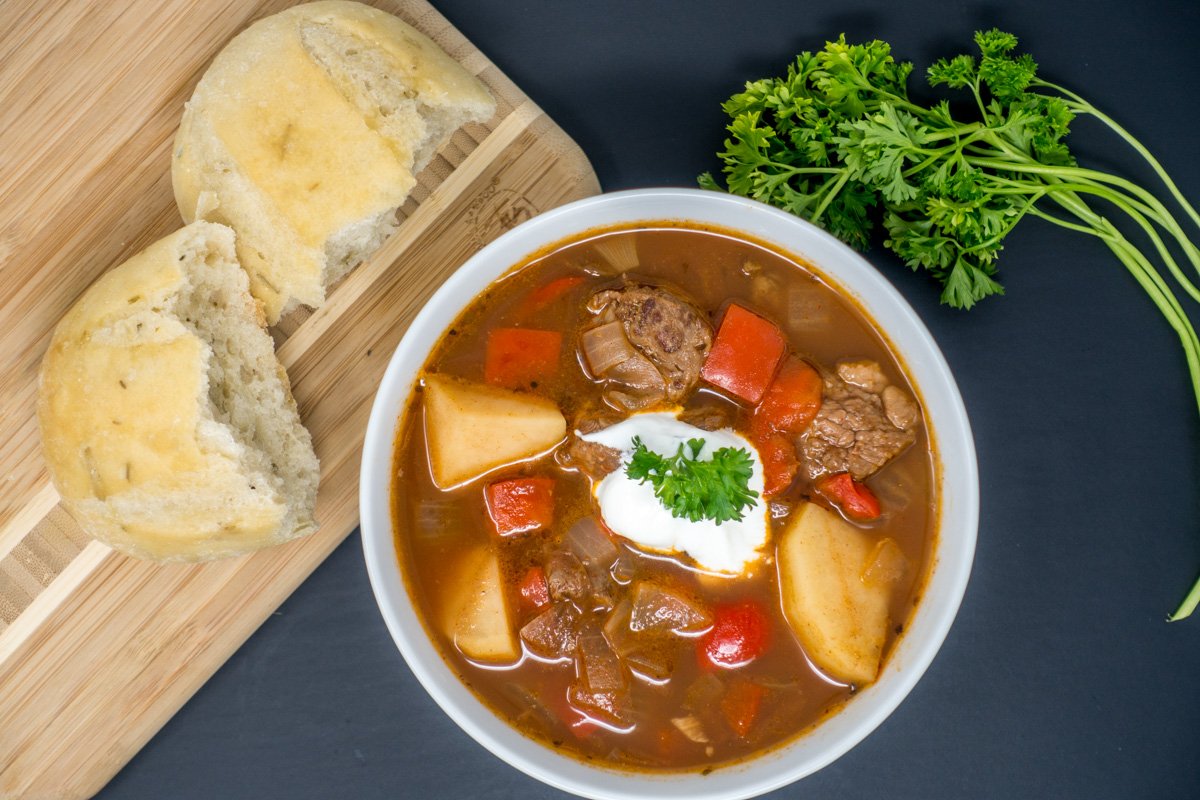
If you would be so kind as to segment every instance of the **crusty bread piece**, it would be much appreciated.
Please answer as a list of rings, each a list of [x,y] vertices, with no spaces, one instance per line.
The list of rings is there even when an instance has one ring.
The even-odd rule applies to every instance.
[[[422,34],[392,15],[348,0],[325,0],[297,6],[256,22],[232,40],[215,58],[187,104],[174,146],[172,177],[176,199],[185,222],[202,219],[225,223],[237,230],[238,257],[250,276],[251,292],[262,302],[270,325],[298,304],[320,306],[329,286],[379,247],[396,226],[396,212],[416,182],[414,176],[463,123],[490,119],[496,106],[485,86]]]
[[[319,473],[309,434],[301,424],[286,373],[276,359],[257,302],[249,295],[247,277],[236,261],[233,230],[216,224],[198,221],[161,240],[101,277],[76,303],[56,328],[42,366],[37,405],[47,468],[66,506],[86,531],[107,544],[134,556],[166,561],[196,561],[236,555],[315,531],[313,514]]]

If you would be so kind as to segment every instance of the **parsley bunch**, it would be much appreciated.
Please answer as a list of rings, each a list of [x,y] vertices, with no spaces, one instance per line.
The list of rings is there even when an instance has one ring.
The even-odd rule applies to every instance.
[[[1074,92],[1040,78],[1030,55],[1015,55],[1017,37],[995,29],[974,34],[979,56],[961,55],[937,61],[928,70],[928,82],[968,94],[971,119],[958,119],[945,99],[926,107],[910,101],[907,86],[912,64],[894,61],[887,43],[847,44],[843,36],[816,52],[802,52],[783,77],[750,82],[722,106],[731,119],[721,158],[728,191],[767,202],[819,224],[855,248],[866,249],[875,224],[883,224],[886,245],[914,270],[928,271],[942,286],[941,302],[963,309],[1002,291],[995,264],[1005,236],[1027,216],[1102,240],[1151,298],[1181,339],[1197,401],[1200,407],[1200,341],[1161,266],[1185,294],[1200,303],[1200,291],[1180,266],[1168,242],[1200,273],[1200,251],[1165,204],[1147,189],[1119,176],[1078,166],[1064,140],[1074,119],[1086,115],[1104,124],[1142,156],[1192,223],[1200,227],[1200,217],[1150,152],[1124,128]],[[1115,209],[1144,234],[1151,248],[1140,250],[1100,212]],[[1186,618],[1200,603],[1200,580],[1170,619]],[[712,174],[699,176],[703,188],[720,189]]]
[[[709,461],[699,460],[699,454],[705,443],[704,439],[696,438],[681,444],[673,457],[666,457],[648,449],[638,436],[633,438],[634,451],[626,470],[627,476],[642,483],[650,482],[660,503],[678,518],[682,517],[694,522],[709,519],[719,525],[725,521],[743,519],[742,509],[754,506],[758,493],[748,488],[753,463],[749,452],[743,448],[722,447],[713,452]]]

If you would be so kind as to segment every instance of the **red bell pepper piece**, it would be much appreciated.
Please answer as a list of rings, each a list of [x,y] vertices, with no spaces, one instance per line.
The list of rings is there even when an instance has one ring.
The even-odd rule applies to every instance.
[[[533,290],[518,307],[518,317],[524,317],[539,312],[564,296],[571,290],[585,281],[585,276],[569,275],[551,281]]]
[[[511,389],[526,388],[532,384],[552,378],[558,371],[563,336],[560,332],[520,328],[497,328],[489,332],[487,341],[484,372],[485,382]]]
[[[823,381],[815,369],[800,359],[792,358],[785,362],[766,391],[753,416],[753,422],[783,433],[800,434],[809,426],[821,408],[823,388]]]
[[[817,371],[800,359],[792,358],[785,361],[751,417],[749,437],[758,450],[764,469],[764,495],[774,496],[790,487],[799,466],[792,436],[804,432],[821,407],[823,383]]]
[[[763,430],[752,422],[749,438],[757,450],[764,470],[764,494],[769,497],[779,494],[788,488],[794,479],[798,466],[795,447],[789,437],[781,433]]]
[[[546,477],[510,479],[489,484],[485,489],[485,496],[488,512],[498,534],[504,536],[548,527],[553,523],[554,509],[554,479]]]
[[[786,340],[778,327],[771,322],[737,304],[730,304],[718,330],[701,374],[706,381],[752,404],[757,404],[761,399],[786,351]]]
[[[746,665],[764,653],[769,645],[769,620],[758,603],[751,601],[745,601],[735,604],[720,606],[714,609],[712,628],[700,639],[698,651],[699,662],[703,668],[717,667],[731,669]]]
[[[751,728],[759,712],[765,691],[764,687],[758,684],[743,680],[734,683],[729,687],[720,702],[721,711],[732,730],[740,737],[745,737]]]
[[[547,604],[550,600],[547,581],[544,569],[536,565],[529,568],[524,575],[518,587],[518,591],[523,611],[530,612],[541,608]]]
[[[866,485],[853,479],[849,473],[838,473],[818,479],[814,484],[815,491],[839,507],[847,517],[857,521],[868,522],[877,519],[881,513],[880,501]]]

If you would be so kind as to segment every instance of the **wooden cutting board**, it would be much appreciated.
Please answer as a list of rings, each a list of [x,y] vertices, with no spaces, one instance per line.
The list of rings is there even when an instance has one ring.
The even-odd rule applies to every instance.
[[[128,3],[9,1],[0,3],[0,798],[78,798],[96,793],[358,524],[357,491],[361,445],[372,398],[388,358],[419,307],[458,265],[498,234],[540,211],[598,192],[597,179],[579,148],[446,20],[422,0],[376,2],[429,35],[488,85],[500,104],[493,120],[461,130],[427,169],[401,212],[403,224],[378,255],[352,272],[317,313],[297,312],[273,331],[304,420],[311,431],[323,473],[316,512],[321,531],[308,539],[242,558],[200,565],[156,565],[127,558],[88,538],[62,508],[45,472],[34,416],[37,371],[52,329],[69,306],[97,276],[181,225],[169,180],[169,151],[185,100],[217,51],[250,22],[291,4],[280,0],[140,0]]]

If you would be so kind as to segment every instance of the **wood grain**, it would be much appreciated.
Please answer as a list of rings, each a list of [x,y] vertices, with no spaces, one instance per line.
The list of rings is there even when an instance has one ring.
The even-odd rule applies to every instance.
[[[426,169],[400,215],[404,223],[379,253],[348,276],[317,312],[299,311],[272,330],[323,468],[316,513],[322,529],[312,537],[238,559],[199,565],[158,565],[129,559],[88,538],[62,508],[45,474],[34,416],[37,370],[52,329],[67,308],[98,275],[181,225],[169,184],[169,150],[185,99],[216,52],[245,25],[290,3],[242,0],[106,3],[0,2],[0,384],[0,798],[78,798],[96,793],[357,524],[358,463],[370,402],[387,361],[414,314],[451,272],[478,248],[527,216],[599,191],[590,165],[574,143],[438,13],[421,0],[376,3],[424,31],[483,80],[500,101],[493,120],[461,130]]]

